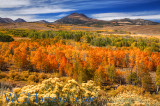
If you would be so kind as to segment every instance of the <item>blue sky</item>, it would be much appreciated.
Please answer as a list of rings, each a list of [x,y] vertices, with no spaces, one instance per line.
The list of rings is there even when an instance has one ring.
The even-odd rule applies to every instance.
[[[100,19],[101,20],[105,20],[120,19],[125,18],[138,19],[138,18],[150,20],[160,22],[160,0],[0,0],[0,17],[6,18],[6,17],[14,19],[21,18],[22,18],[28,21],[46,20],[52,22],[58,19],[70,14],[74,12],[83,13],[92,18]]]

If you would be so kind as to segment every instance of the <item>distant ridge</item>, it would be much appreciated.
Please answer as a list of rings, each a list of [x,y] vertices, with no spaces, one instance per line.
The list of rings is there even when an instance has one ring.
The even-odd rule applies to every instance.
[[[83,14],[75,13],[73,13],[65,17],[63,17],[63,18],[56,21],[55,22],[55,23],[62,24],[75,24],[78,25],[76,24],[86,25],[101,24],[105,24],[103,25],[108,24],[112,24],[110,22],[99,20],[90,18]]]
[[[44,20],[39,20],[41,21],[36,21],[36,23],[50,23],[48,21]]]
[[[0,16],[0,23],[14,23],[14,20],[13,20],[9,18],[1,18]]]
[[[160,23],[147,20],[141,19],[131,19],[127,18],[121,19],[117,19],[109,21],[100,20],[96,19],[90,18],[84,14],[74,13],[71,14],[53,22],[53,23],[60,24],[70,24],[77,25],[92,26],[115,26],[130,25],[155,25],[160,24]],[[15,20],[13,20],[9,18],[1,18],[0,16],[0,23],[16,23],[27,22],[24,19],[20,18],[19,18]],[[51,23],[45,20],[41,20],[39,21],[35,21],[35,23]]]
[[[56,21],[55,22],[55,23],[62,24],[74,24],[78,25],[76,24],[83,25],[95,25],[99,26],[106,25],[114,25],[112,26],[118,25],[116,26],[123,25],[154,25],[159,24],[159,23],[147,20],[141,19],[128,19],[130,18],[120,19],[108,21],[99,20],[90,18],[83,14],[75,13],[73,13]]]
[[[14,21],[16,22],[27,22],[23,19],[19,18]]]
[[[0,23],[13,23],[26,22],[24,19],[19,18],[15,20],[13,20],[9,18],[1,18],[0,16]]]
[[[114,22],[119,25],[127,24],[128,25],[154,25],[159,24],[159,23],[147,20],[141,19],[133,19],[126,18],[122,19],[112,20],[112,22]]]

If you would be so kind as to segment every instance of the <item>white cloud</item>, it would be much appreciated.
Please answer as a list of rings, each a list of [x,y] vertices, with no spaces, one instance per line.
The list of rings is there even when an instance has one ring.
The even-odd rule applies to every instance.
[[[25,15],[10,13],[8,14],[4,12],[0,12],[1,16],[1,17],[5,18],[9,18],[8,17],[14,20],[19,19],[17,18],[21,18],[29,22],[35,21],[44,20],[51,22],[53,22],[58,18],[53,17],[45,18],[46,19],[42,18],[37,18],[37,16],[35,15]]]
[[[0,0],[0,8],[13,8],[17,7],[26,6],[30,5],[30,0]]]
[[[69,14],[61,14],[56,16],[57,18],[61,18],[67,16]]]
[[[56,13],[65,12],[74,11],[74,9],[65,9],[58,7],[52,7],[54,8],[46,7],[36,7],[34,8],[30,8],[18,10],[14,11],[18,14],[39,14],[52,13]]]
[[[25,20],[31,22],[29,21],[34,21],[45,20],[50,22],[54,22],[55,21],[61,17],[63,17],[67,15],[68,14],[62,14],[55,16],[47,17],[43,18],[39,17],[37,19],[37,16],[33,14],[28,14],[30,15],[26,14],[18,14],[14,12],[10,12],[0,11],[0,16],[4,18],[8,18],[8,17],[14,20],[19,19],[17,18],[21,18]]]
[[[27,21],[36,21],[37,20],[35,15],[23,15],[11,13],[6,14],[5,12],[0,12],[0,16],[3,18],[10,18],[14,20],[19,19],[17,18],[21,18]]]
[[[40,2],[37,1],[37,2],[34,1],[33,4],[29,4],[29,0],[13,0],[13,1],[7,4],[7,2],[9,2],[9,0],[0,0],[0,2],[3,2],[0,5],[0,6],[2,5],[4,6],[0,7],[0,17],[6,18],[10,18],[14,19],[14,20],[18,18],[22,18],[28,21],[33,21],[44,20],[44,17],[43,19],[40,17],[37,18],[38,14],[43,14],[54,13],[58,13],[74,11],[75,9],[66,8],[61,5],[54,5],[50,6],[49,4],[45,4],[42,6],[43,5],[38,5]],[[46,17],[45,20],[50,21],[54,21],[59,17],[57,16],[53,17]],[[60,14],[62,15],[58,15],[60,16],[64,16],[64,14]],[[5,9],[7,8],[14,8],[12,9]],[[44,2],[45,0],[41,0],[42,3],[42,1]],[[17,9],[16,7],[21,7]],[[36,5],[35,3],[36,3],[38,4]],[[19,2],[20,1],[22,2]],[[24,5],[26,6],[23,6]]]
[[[138,12],[124,13],[104,13],[96,14],[92,14],[91,17],[101,20],[106,20],[121,19],[125,18],[136,19],[151,19],[158,20],[160,17],[160,12],[156,11],[149,11],[147,12]]]

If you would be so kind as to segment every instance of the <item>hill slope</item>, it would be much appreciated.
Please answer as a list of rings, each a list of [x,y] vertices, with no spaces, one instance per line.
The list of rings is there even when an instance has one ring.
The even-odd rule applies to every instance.
[[[9,18],[1,18],[0,16],[0,23],[14,23],[14,20],[13,20]]]
[[[15,22],[27,22],[23,19],[19,18],[14,21]]]
[[[141,19],[135,19],[123,18],[125,19],[113,20],[112,21],[119,25],[155,25],[159,24],[159,23],[147,20]]]
[[[56,21],[55,22],[55,23],[60,24],[67,24],[82,25],[95,25],[93,24],[102,25],[109,25],[112,23],[110,22],[104,21],[90,18],[83,14],[73,13],[63,18]]]
[[[26,22],[24,19],[19,18],[15,20],[13,20],[9,18],[1,18],[0,16],[0,23],[13,23]]]

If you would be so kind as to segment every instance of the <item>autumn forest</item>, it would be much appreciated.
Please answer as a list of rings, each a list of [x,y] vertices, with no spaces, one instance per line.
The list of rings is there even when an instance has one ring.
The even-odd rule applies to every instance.
[[[118,35],[114,34],[106,35],[102,34],[103,31],[79,31],[74,30],[66,31],[63,30],[55,31],[31,30],[27,29],[0,29],[0,71],[1,91],[14,92],[20,92],[23,88],[18,91],[13,91],[19,88],[27,86],[31,84],[37,86],[36,84],[42,83],[42,84],[50,78],[60,78],[58,79],[52,79],[57,81],[62,80],[65,84],[73,78],[79,86],[84,83],[92,83],[90,81],[94,81],[94,86],[100,87],[97,95],[99,95],[101,101],[109,105],[118,104],[129,104],[138,104],[138,101],[134,99],[138,97],[144,102],[139,102],[139,104],[151,104],[158,104],[153,106],[158,106],[160,99],[159,89],[160,83],[160,39],[157,38],[135,37],[130,36],[130,34]],[[118,97],[125,99],[127,95],[134,95],[133,101],[127,100],[122,102],[120,99],[118,102]],[[139,96],[143,96],[150,97],[150,102],[148,100],[149,98],[143,98]],[[20,40],[17,38],[22,38]],[[153,98],[154,103],[152,101]],[[3,98],[2,101],[3,104]]]

